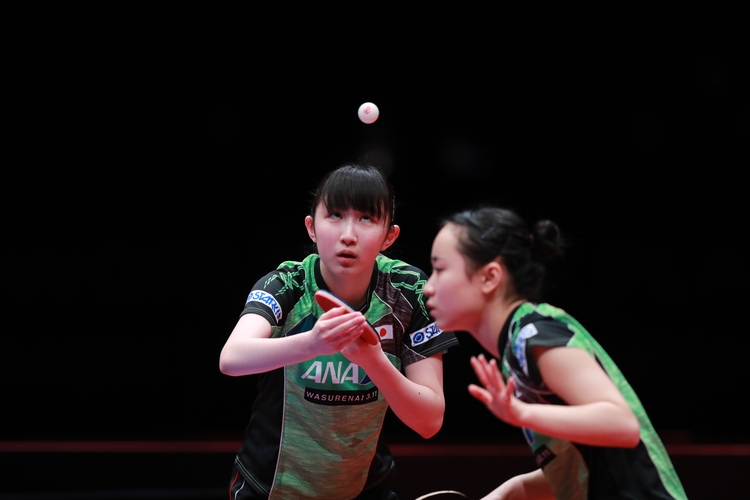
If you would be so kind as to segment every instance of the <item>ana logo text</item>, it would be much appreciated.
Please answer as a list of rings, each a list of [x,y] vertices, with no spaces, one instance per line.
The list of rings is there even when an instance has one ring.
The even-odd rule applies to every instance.
[[[302,376],[303,379],[311,380],[318,384],[329,384],[338,385],[348,381],[354,384],[359,384],[364,381],[360,381],[359,366],[353,363],[349,363],[344,366],[344,362],[340,361],[336,362],[329,361],[324,364],[320,361],[314,361]],[[369,377],[366,381],[369,382]]]

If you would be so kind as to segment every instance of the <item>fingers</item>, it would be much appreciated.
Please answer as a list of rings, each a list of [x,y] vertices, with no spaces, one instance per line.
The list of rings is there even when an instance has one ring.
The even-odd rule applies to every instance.
[[[348,312],[346,308],[342,306],[332,308],[325,312],[320,316],[320,320],[329,319],[347,314],[354,314],[354,311]]]
[[[319,338],[330,343],[337,343],[346,344],[359,337],[366,323],[364,315],[360,312],[349,312],[343,307],[336,307],[323,314],[315,325]]]
[[[492,380],[493,386],[500,388],[505,388],[505,383],[504,379],[495,359],[492,359],[488,364],[487,371],[488,369],[489,375],[488,375]]]
[[[474,356],[470,357],[470,364],[472,368],[482,384],[484,385],[485,379],[484,369],[483,368],[480,359]]]
[[[487,406],[491,404],[492,400],[492,395],[488,391],[481,387],[471,383],[468,387],[468,393],[476,399]]]
[[[519,425],[514,408],[515,403],[514,396],[516,382],[514,378],[510,376],[506,384],[496,359],[487,360],[484,355],[480,354],[469,359],[481,385],[469,384],[468,391],[471,395],[486,406],[489,411],[499,419],[513,425]]]
[[[507,402],[510,398],[514,391],[515,383],[514,379],[511,377],[506,385],[505,381],[494,357],[488,362],[482,353],[477,356],[470,358],[470,362],[483,388],[475,385],[469,392],[475,397],[481,401],[490,401],[495,397]]]
[[[507,383],[505,396],[506,400],[506,401],[510,401],[512,395],[514,394],[515,390],[515,378],[511,377],[510,377]]]
[[[495,358],[488,362],[482,353],[470,359],[470,362],[479,380],[485,388],[489,390],[498,391],[504,387],[504,383]]]
[[[345,307],[335,307],[324,313],[320,318],[318,322],[329,322],[328,328],[333,328],[341,325],[346,321],[350,321],[355,320],[360,323],[364,324],[365,319],[363,313],[356,311],[349,312]]]

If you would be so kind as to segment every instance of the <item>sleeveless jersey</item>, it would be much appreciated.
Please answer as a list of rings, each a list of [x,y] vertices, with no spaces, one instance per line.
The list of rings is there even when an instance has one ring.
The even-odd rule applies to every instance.
[[[261,374],[244,443],[234,462],[247,481],[261,495],[283,500],[312,498],[351,499],[388,476],[393,465],[392,456],[380,434],[388,404],[364,371],[340,353],[318,357]],[[405,366],[446,350],[458,343],[455,334],[437,329],[424,304],[423,290],[427,277],[419,268],[379,255],[376,261],[363,314],[379,334],[382,348],[393,365],[402,371]],[[324,312],[313,298],[316,291],[327,288],[320,272],[319,255],[311,254],[301,262],[287,261],[258,281],[249,295],[242,314],[255,313],[264,317],[272,324],[272,337],[281,337],[309,331]]]
[[[641,430],[639,443],[634,449],[583,445],[566,440],[543,435],[525,428],[523,433],[539,465],[558,499],[618,499],[623,498],[642,499],[687,499],[686,495],[669,457],[636,394],[611,358],[582,325],[564,311],[548,304],[524,303],[515,310],[504,326],[499,342],[503,377],[507,381],[510,376],[515,379],[515,396],[527,403],[566,405],[548,387],[542,378],[531,352],[533,346],[555,347],[562,346],[581,348],[593,356],[617,386],[639,421]]]

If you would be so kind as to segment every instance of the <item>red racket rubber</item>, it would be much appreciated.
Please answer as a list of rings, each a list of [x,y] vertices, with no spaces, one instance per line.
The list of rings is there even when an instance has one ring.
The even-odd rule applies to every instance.
[[[325,312],[336,307],[345,307],[348,312],[352,312],[354,311],[348,304],[329,292],[324,290],[319,290],[314,296],[316,301]],[[377,345],[380,341],[378,334],[372,325],[368,321],[366,326],[363,330],[361,336],[365,341],[372,345]]]

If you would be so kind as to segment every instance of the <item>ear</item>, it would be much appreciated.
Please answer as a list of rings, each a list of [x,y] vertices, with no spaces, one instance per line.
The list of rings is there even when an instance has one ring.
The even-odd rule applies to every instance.
[[[312,216],[307,215],[305,218],[305,225],[309,236],[313,242],[316,242],[315,235],[314,221],[312,217]]]
[[[478,270],[481,288],[484,292],[488,293],[493,291],[505,281],[505,269],[497,260],[490,262]]]
[[[397,225],[392,225],[389,229],[385,239],[382,245],[380,250],[381,252],[385,250],[391,246],[395,241],[398,237],[400,233],[400,227]]]

